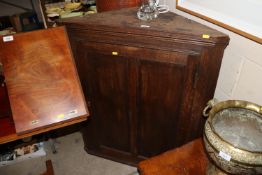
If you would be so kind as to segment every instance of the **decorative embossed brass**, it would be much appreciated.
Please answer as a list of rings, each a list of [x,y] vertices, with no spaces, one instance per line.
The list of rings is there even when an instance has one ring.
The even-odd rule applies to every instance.
[[[230,101],[221,102],[216,104],[212,102],[208,102],[208,107],[204,111],[204,115],[208,115],[209,117],[206,122],[204,132],[204,141],[206,150],[210,157],[217,166],[226,172],[231,174],[246,175],[262,174],[262,108],[258,105],[247,101],[229,100]],[[210,165],[206,174],[225,174],[220,170]],[[208,113],[206,112],[208,108],[212,108]]]

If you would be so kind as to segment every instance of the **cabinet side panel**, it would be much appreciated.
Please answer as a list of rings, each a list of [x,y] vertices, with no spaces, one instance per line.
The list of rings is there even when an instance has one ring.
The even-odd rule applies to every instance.
[[[221,45],[223,46],[218,46],[211,48],[203,48],[202,50],[200,62],[199,75],[199,80],[197,84],[194,97],[194,101],[192,105],[192,111],[191,120],[199,121],[197,122],[191,123],[190,128],[192,128],[192,134],[187,136],[187,140],[185,141],[190,141],[197,137],[201,137],[203,132],[205,120],[207,119],[202,116],[202,112],[205,107],[207,102],[214,97],[214,94],[216,86],[220,68],[222,60],[225,47],[225,46]]]

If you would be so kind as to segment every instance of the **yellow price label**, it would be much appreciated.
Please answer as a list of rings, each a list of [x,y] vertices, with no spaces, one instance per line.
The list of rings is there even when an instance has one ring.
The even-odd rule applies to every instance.
[[[114,51],[113,50],[112,55],[116,55],[114,56],[118,55],[118,52]]]
[[[39,123],[39,120],[32,120],[31,123],[33,125],[35,125]]]
[[[62,119],[66,116],[64,114],[60,114],[55,117],[58,119]]]
[[[207,39],[211,38],[209,37],[211,36],[207,34],[203,34],[202,37],[202,38]]]

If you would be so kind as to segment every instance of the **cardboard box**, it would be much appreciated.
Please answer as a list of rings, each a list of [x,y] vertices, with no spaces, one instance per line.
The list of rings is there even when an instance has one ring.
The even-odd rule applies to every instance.
[[[10,152],[9,155],[7,154],[3,156],[3,154],[2,157],[3,157],[2,160],[0,156],[0,167],[1,167],[14,164],[26,160],[39,157],[46,156],[46,153],[44,149],[44,144],[45,143],[41,142],[34,145],[37,145],[38,149],[35,151],[33,151],[29,153],[25,153],[24,155],[19,156],[15,155],[18,153],[12,152],[14,153]],[[9,159],[10,160],[5,160],[5,159]]]

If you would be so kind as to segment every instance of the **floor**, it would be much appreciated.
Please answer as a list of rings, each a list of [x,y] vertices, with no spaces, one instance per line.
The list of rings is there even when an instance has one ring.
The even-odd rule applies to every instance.
[[[57,153],[55,154],[52,153],[51,148],[48,142],[45,142],[45,149],[48,155],[41,157],[35,158],[0,168],[0,175],[39,175],[45,171],[45,161],[51,158],[54,167],[55,175],[138,175],[136,168],[123,164],[108,160],[95,156],[87,154],[84,150],[84,146],[82,137],[80,132],[75,132],[75,133],[61,137],[60,137],[55,140],[55,144],[57,149]]]

